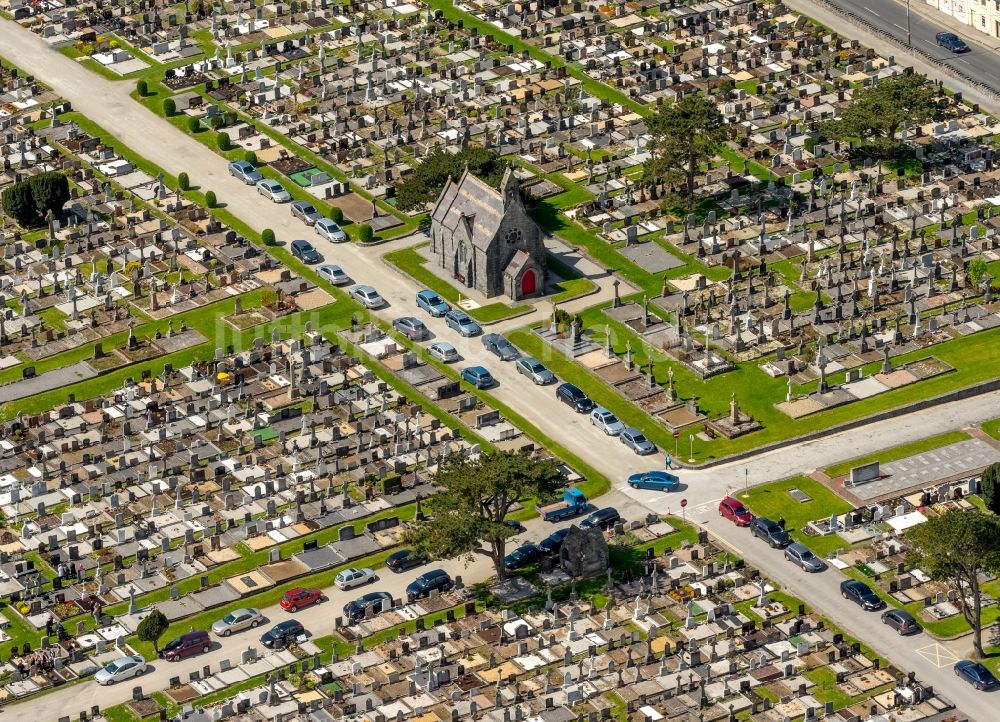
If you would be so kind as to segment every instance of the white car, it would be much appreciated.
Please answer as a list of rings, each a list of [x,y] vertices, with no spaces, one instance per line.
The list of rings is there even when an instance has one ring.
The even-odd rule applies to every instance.
[[[616,436],[626,429],[625,425],[610,411],[603,407],[597,407],[591,412],[590,419],[591,424],[598,427],[610,436]]]
[[[359,285],[351,289],[350,294],[354,299],[369,309],[374,309],[382,306],[385,302],[376,289],[367,285]]]
[[[315,230],[323,237],[332,242],[345,242],[349,239],[347,235],[337,223],[330,219],[321,219],[316,221]]]
[[[344,271],[339,266],[332,264],[323,264],[318,267],[317,271],[319,275],[335,285],[343,285],[349,283],[350,279]]]
[[[335,578],[334,584],[338,589],[345,590],[366,584],[375,582],[377,578],[375,572],[370,568],[352,568],[354,567],[340,571]]]
[[[260,194],[276,203],[285,203],[291,201],[291,195],[283,187],[279,182],[271,179],[262,179],[256,183],[256,188]]]
[[[133,655],[120,658],[111,662],[96,673],[94,679],[100,685],[108,685],[140,676],[146,671],[146,663],[143,657],[138,655]]]
[[[456,361],[460,358],[456,349],[452,344],[445,342],[436,342],[428,346],[428,353],[433,357],[444,363],[450,363]]]

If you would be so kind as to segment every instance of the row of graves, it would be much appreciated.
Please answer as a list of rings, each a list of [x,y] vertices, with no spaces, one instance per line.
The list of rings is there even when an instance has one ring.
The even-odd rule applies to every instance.
[[[169,599],[155,604],[172,622],[398,545],[405,524],[390,510],[415,503],[433,494],[431,479],[438,464],[452,454],[475,455],[479,449],[372,375],[369,369],[318,334],[308,332],[303,339],[257,338],[250,349],[174,370],[169,363],[161,375],[133,379],[100,399],[68,402],[40,415],[20,417],[2,427],[0,470],[0,510],[10,522],[0,537],[0,591],[28,624],[47,633],[41,642],[52,667],[25,671],[32,645],[18,646],[3,668],[18,673],[4,688],[9,696],[23,697],[95,671],[122,647],[148,610],[143,595],[169,588]],[[209,570],[217,574],[240,559],[239,548],[268,551],[268,562],[253,570],[235,569],[218,584],[209,583]],[[28,557],[37,554],[59,574],[50,581]],[[122,611],[112,616],[104,610],[115,605]]]
[[[397,633],[386,641],[367,648],[361,645],[347,660],[334,653],[328,664],[319,656],[297,648],[259,658],[252,648],[239,659],[193,673],[190,681],[178,680],[168,694],[177,701],[188,700],[183,719],[204,722],[217,720],[617,720],[622,712],[632,720],[755,720],[807,719],[809,722],[887,719],[891,714],[908,720],[940,719],[954,704],[905,671],[883,664],[830,628],[823,619],[769,598],[770,586],[758,573],[719,549],[705,535],[697,543],[647,556],[642,576],[604,589],[608,602],[602,608],[581,600],[574,593],[568,602],[541,601],[519,613],[511,609],[478,609],[451,593],[382,612],[386,627],[394,623]],[[232,695],[212,708],[196,702],[205,689],[224,690],[226,686],[256,677],[260,684]],[[841,710],[824,694],[817,681],[834,678],[838,693],[854,700]],[[435,622],[417,616],[414,631],[406,632],[401,624],[415,615],[433,614]],[[135,696],[141,702],[144,693],[137,687]]]

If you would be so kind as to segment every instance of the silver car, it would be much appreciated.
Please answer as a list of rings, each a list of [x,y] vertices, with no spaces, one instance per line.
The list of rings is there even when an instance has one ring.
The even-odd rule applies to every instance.
[[[437,342],[428,346],[428,353],[433,357],[444,363],[450,363],[458,360],[460,357],[456,349],[452,344],[445,342]]]
[[[517,360],[515,366],[519,374],[528,376],[536,385],[545,385],[555,381],[554,375],[539,360],[529,357],[522,357]]]
[[[271,179],[263,179],[257,182],[256,186],[259,193],[276,203],[285,203],[291,201],[291,195],[283,187],[279,182]]]
[[[817,572],[822,571],[825,567],[824,562],[805,546],[799,543],[791,543],[784,550],[784,557],[804,570],[808,572]]]
[[[331,242],[344,242],[348,240],[348,236],[336,222],[330,219],[320,219],[316,221],[315,226],[317,233]]]
[[[216,622],[212,626],[212,632],[217,635],[225,637],[235,632],[239,632],[251,628],[255,628],[263,622],[263,615],[255,608],[241,608],[235,610]]]
[[[100,686],[108,685],[129,679],[133,679],[143,674],[146,669],[145,659],[139,655],[132,655],[119,658],[109,663],[96,673],[94,679]]]
[[[385,302],[376,289],[367,285],[359,285],[350,290],[350,296],[370,310],[381,307]]]

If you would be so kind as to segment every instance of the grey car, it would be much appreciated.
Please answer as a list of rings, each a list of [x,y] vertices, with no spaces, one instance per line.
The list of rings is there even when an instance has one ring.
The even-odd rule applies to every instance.
[[[525,375],[529,378],[537,385],[546,385],[555,381],[555,376],[539,360],[529,357],[521,357],[516,362],[515,366],[518,373]]]
[[[482,345],[490,352],[497,356],[501,361],[509,361],[517,358],[521,355],[516,348],[505,338],[499,334],[492,333],[482,336]]]
[[[263,615],[255,608],[241,608],[233,611],[221,619],[217,620],[212,626],[212,631],[215,635],[226,637],[233,633],[242,631],[251,628],[255,628],[263,622]]]
[[[411,316],[397,318],[392,322],[393,328],[404,334],[411,340],[420,340],[426,337],[429,332],[426,326],[418,319]]]
[[[618,435],[623,444],[637,454],[641,456],[647,455],[655,453],[657,448],[638,428],[632,427],[627,427]]]
[[[799,543],[790,543],[784,550],[784,557],[807,572],[817,572],[822,571],[825,567],[824,562],[805,546]]]
[[[248,185],[256,185],[262,178],[262,174],[250,163],[246,161],[234,161],[229,164],[229,170],[230,174],[239,179]]]
[[[770,519],[763,517],[755,517],[751,520],[750,527],[750,531],[752,536],[763,539],[773,548],[783,548],[789,545],[791,541],[790,537],[782,526]]]
[[[311,203],[306,201],[295,201],[291,203],[291,212],[293,216],[302,220],[308,225],[312,226],[323,217]]]
[[[450,363],[458,360],[460,357],[456,349],[452,344],[445,342],[437,342],[432,344],[428,348],[428,353],[433,357],[444,363]]]

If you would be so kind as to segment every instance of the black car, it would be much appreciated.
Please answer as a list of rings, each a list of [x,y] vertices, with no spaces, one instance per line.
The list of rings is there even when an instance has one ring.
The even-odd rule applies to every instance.
[[[570,383],[562,383],[556,390],[556,395],[558,399],[572,408],[579,413],[589,413],[594,409],[595,405],[582,390]]]
[[[783,549],[792,542],[787,532],[777,523],[765,517],[754,517],[749,526],[752,536],[760,538],[767,542],[772,548]]]
[[[292,241],[290,248],[293,256],[308,264],[314,264],[320,262],[321,258],[319,254],[315,249],[308,241],[299,239]]]
[[[963,53],[969,51],[969,48],[963,40],[953,33],[947,32],[941,32],[936,34],[937,45],[946,49],[954,53]]]
[[[894,629],[901,635],[906,635],[919,632],[922,629],[912,615],[908,611],[897,609],[893,609],[885,612],[881,615],[881,621],[885,624]]]
[[[961,660],[953,666],[955,674],[966,681],[978,690],[990,690],[997,686],[998,682],[994,675],[981,663],[970,660]]]
[[[417,578],[406,587],[407,598],[410,600],[416,599],[427,595],[434,591],[444,592],[450,590],[454,585],[453,581],[446,571],[440,569],[436,569],[427,572]]]
[[[284,647],[306,632],[303,626],[298,620],[287,620],[277,624],[265,633],[260,639],[261,643],[268,648],[280,648]]]
[[[512,519],[507,519],[503,521],[503,524],[513,530],[515,534],[520,534],[525,532],[526,528],[520,521]]]
[[[507,570],[514,570],[524,567],[538,560],[543,554],[542,550],[533,543],[528,542],[518,547],[504,557],[504,565]]]
[[[580,523],[580,527],[585,529],[590,528],[597,528],[606,531],[612,529],[621,519],[620,513],[614,507],[606,507],[593,512]]]
[[[374,615],[392,608],[392,596],[387,592],[371,592],[360,597],[346,604],[343,609],[345,617],[351,622],[357,621],[365,617],[369,612]]]
[[[858,580],[850,579],[841,582],[840,587],[841,594],[844,598],[854,602],[867,611],[876,611],[883,608],[885,604],[882,599],[875,594],[866,584]]]
[[[537,545],[545,555],[554,555],[559,553],[562,543],[569,531],[569,527],[556,530]]]
[[[402,549],[390,555],[386,560],[386,566],[397,573],[425,564],[429,560],[410,549]]]

